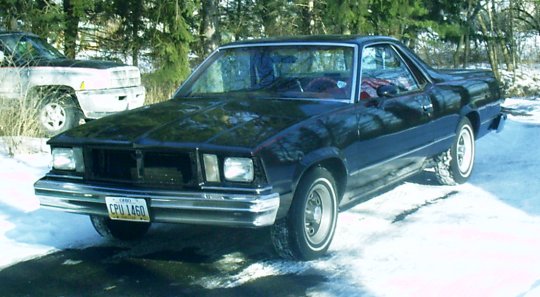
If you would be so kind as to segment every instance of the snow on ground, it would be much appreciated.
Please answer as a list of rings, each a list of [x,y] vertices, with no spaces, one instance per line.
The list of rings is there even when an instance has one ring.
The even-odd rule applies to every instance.
[[[534,124],[540,124],[540,98],[536,98],[510,98],[505,100],[504,107],[509,114],[509,118],[521,122],[529,123]]]
[[[499,134],[491,133],[477,142],[477,155],[475,171],[469,183],[454,187],[436,186],[428,172],[352,209],[340,214],[337,231],[328,256],[320,260],[304,263],[279,260],[260,261],[249,265],[237,273],[226,273],[195,280],[194,283],[210,289],[236,287],[265,276],[296,274],[317,274],[326,276],[327,281],[309,290],[308,295],[319,296],[540,296],[540,183],[538,177],[540,164],[540,99],[516,99],[508,99],[504,106],[512,113],[504,131]],[[21,261],[63,249],[105,244],[94,231],[87,217],[40,209],[32,187],[33,183],[49,169],[49,155],[43,151],[10,158],[0,152],[0,269]],[[241,263],[241,253],[225,256],[222,263]]]
[[[43,151],[17,155],[13,158],[8,157],[5,152],[0,153],[0,252],[0,269],[20,261],[43,255],[61,249],[72,247],[80,247],[93,244],[102,240],[93,231],[88,218],[83,216],[53,212],[46,210],[39,209],[39,203],[33,192],[33,183],[45,174],[49,169],[50,158],[49,153]],[[37,147],[31,140],[26,140],[30,147]]]
[[[502,86],[506,95],[509,96],[528,96],[531,94],[540,94],[540,64],[533,64],[531,65],[521,65],[519,69],[514,72],[504,70],[500,70],[501,76]],[[487,67],[481,67],[484,68],[490,68],[489,64]]]

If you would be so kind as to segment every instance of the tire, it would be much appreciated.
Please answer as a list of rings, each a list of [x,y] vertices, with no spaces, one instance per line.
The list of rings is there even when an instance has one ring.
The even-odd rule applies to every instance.
[[[435,174],[440,184],[445,185],[453,185],[462,184],[466,182],[472,173],[474,165],[475,153],[475,142],[474,129],[473,129],[470,121],[465,117],[460,123],[457,130],[457,136],[451,148],[435,158]]]
[[[82,118],[82,113],[73,100],[72,95],[65,93],[52,93],[54,94],[47,95],[41,102],[39,106],[38,120],[42,132],[47,136],[53,136],[60,133],[77,126]]]
[[[271,229],[271,236],[274,247],[279,256],[288,259],[308,261],[318,258],[325,254],[331,244],[335,231],[337,219],[337,193],[334,179],[330,172],[324,168],[320,167],[315,167],[308,172],[301,180],[296,190],[291,207],[287,216],[274,224]]]
[[[140,222],[136,222],[122,221],[112,220],[108,217],[98,216],[91,215],[90,217],[92,224],[97,232],[103,237],[109,239],[115,239],[125,241],[130,241],[139,239],[143,237],[147,232],[151,224],[152,223]]]

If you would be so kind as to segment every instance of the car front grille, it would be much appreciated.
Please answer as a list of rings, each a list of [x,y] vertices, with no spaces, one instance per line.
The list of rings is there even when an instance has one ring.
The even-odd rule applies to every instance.
[[[85,157],[86,179],[93,181],[118,182],[139,185],[161,186],[168,187],[187,187],[196,185],[196,159],[193,153],[185,152],[159,152],[136,150],[96,149],[88,149]]]

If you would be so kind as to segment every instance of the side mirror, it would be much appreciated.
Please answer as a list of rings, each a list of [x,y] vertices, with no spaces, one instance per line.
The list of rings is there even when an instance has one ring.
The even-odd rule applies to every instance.
[[[397,86],[393,85],[384,85],[377,88],[377,95],[380,97],[393,97],[397,95],[398,94],[398,90]]]

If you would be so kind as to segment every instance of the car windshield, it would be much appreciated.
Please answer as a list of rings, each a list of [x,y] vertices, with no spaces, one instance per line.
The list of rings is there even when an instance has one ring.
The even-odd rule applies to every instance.
[[[4,44],[13,55],[15,59],[19,61],[24,60],[35,60],[42,59],[49,60],[66,58],[59,51],[49,44],[40,38],[32,36],[22,35],[14,35],[12,36],[3,36],[2,40]]]
[[[175,98],[189,97],[230,96],[244,96],[249,95],[253,97],[285,99],[291,98],[300,99],[330,99],[347,100],[351,98],[354,63],[354,47],[342,45],[302,45],[292,46],[266,45],[260,46],[234,47],[221,49],[203,63],[185,84],[177,91]]]

